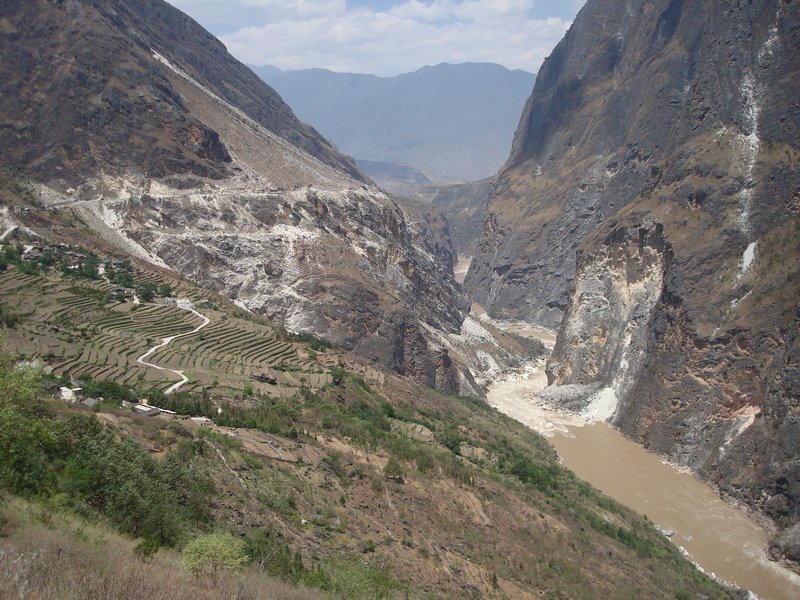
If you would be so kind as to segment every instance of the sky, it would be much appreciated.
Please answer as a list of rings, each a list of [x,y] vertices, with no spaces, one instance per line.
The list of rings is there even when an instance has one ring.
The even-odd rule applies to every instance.
[[[444,62],[494,62],[509,68],[535,72],[567,30],[585,0],[225,0],[167,0],[173,5],[188,14],[221,40],[236,58],[251,65],[274,65],[284,70],[326,68],[335,71],[391,76]]]

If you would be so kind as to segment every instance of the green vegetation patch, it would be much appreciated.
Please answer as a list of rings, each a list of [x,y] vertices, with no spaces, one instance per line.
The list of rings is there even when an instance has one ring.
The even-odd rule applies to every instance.
[[[22,496],[47,498],[85,515],[100,514],[107,518],[124,532],[135,537],[149,538],[161,545],[175,545],[181,541],[188,530],[205,525],[209,518],[208,498],[214,489],[189,457],[172,452],[160,460],[154,459],[138,440],[125,436],[120,438],[110,426],[102,425],[93,415],[75,414],[62,419],[49,412],[47,406],[37,400],[41,375],[32,369],[15,369],[6,361],[0,368],[0,438],[0,487]]]

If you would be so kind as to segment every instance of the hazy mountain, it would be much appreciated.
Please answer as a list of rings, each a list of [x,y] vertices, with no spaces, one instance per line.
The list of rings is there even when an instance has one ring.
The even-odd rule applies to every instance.
[[[332,72],[322,69],[313,69],[276,73],[273,67],[255,67],[256,72],[276,89],[301,119],[313,125],[342,151],[360,160],[410,166],[430,175],[452,181],[476,180],[494,174],[507,158],[519,114],[531,90],[535,76],[520,70],[511,71],[499,65],[487,63],[441,64],[394,77]],[[382,169],[375,172],[379,181]]]

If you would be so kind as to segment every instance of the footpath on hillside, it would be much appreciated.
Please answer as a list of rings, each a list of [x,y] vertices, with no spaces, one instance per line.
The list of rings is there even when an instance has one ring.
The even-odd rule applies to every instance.
[[[189,381],[183,371],[169,368],[145,361],[145,359],[158,350],[165,347],[177,338],[192,335],[200,331],[210,323],[210,319],[196,310],[190,305],[187,306],[178,304],[178,308],[191,312],[204,321],[194,329],[190,331],[163,338],[161,342],[152,347],[136,359],[137,362],[143,365],[157,369],[172,372],[179,376],[182,379],[168,388],[164,393],[168,395],[176,391],[182,386]]]

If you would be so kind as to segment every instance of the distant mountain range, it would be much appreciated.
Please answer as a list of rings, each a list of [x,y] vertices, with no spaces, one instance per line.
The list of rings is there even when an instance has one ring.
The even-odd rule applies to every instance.
[[[322,69],[284,71],[272,66],[252,67],[254,71],[275,89],[293,109],[298,117],[311,125],[335,144],[339,150],[357,159],[360,166],[381,184],[386,172],[398,173],[392,167],[396,165],[411,167],[420,172],[411,174],[417,180],[421,173],[433,182],[440,183],[477,180],[494,174],[508,157],[519,116],[535,81],[535,75],[489,63],[467,63],[454,65],[443,63],[435,66],[427,66],[415,72],[391,77],[335,72]],[[372,163],[388,163],[373,169]]]

